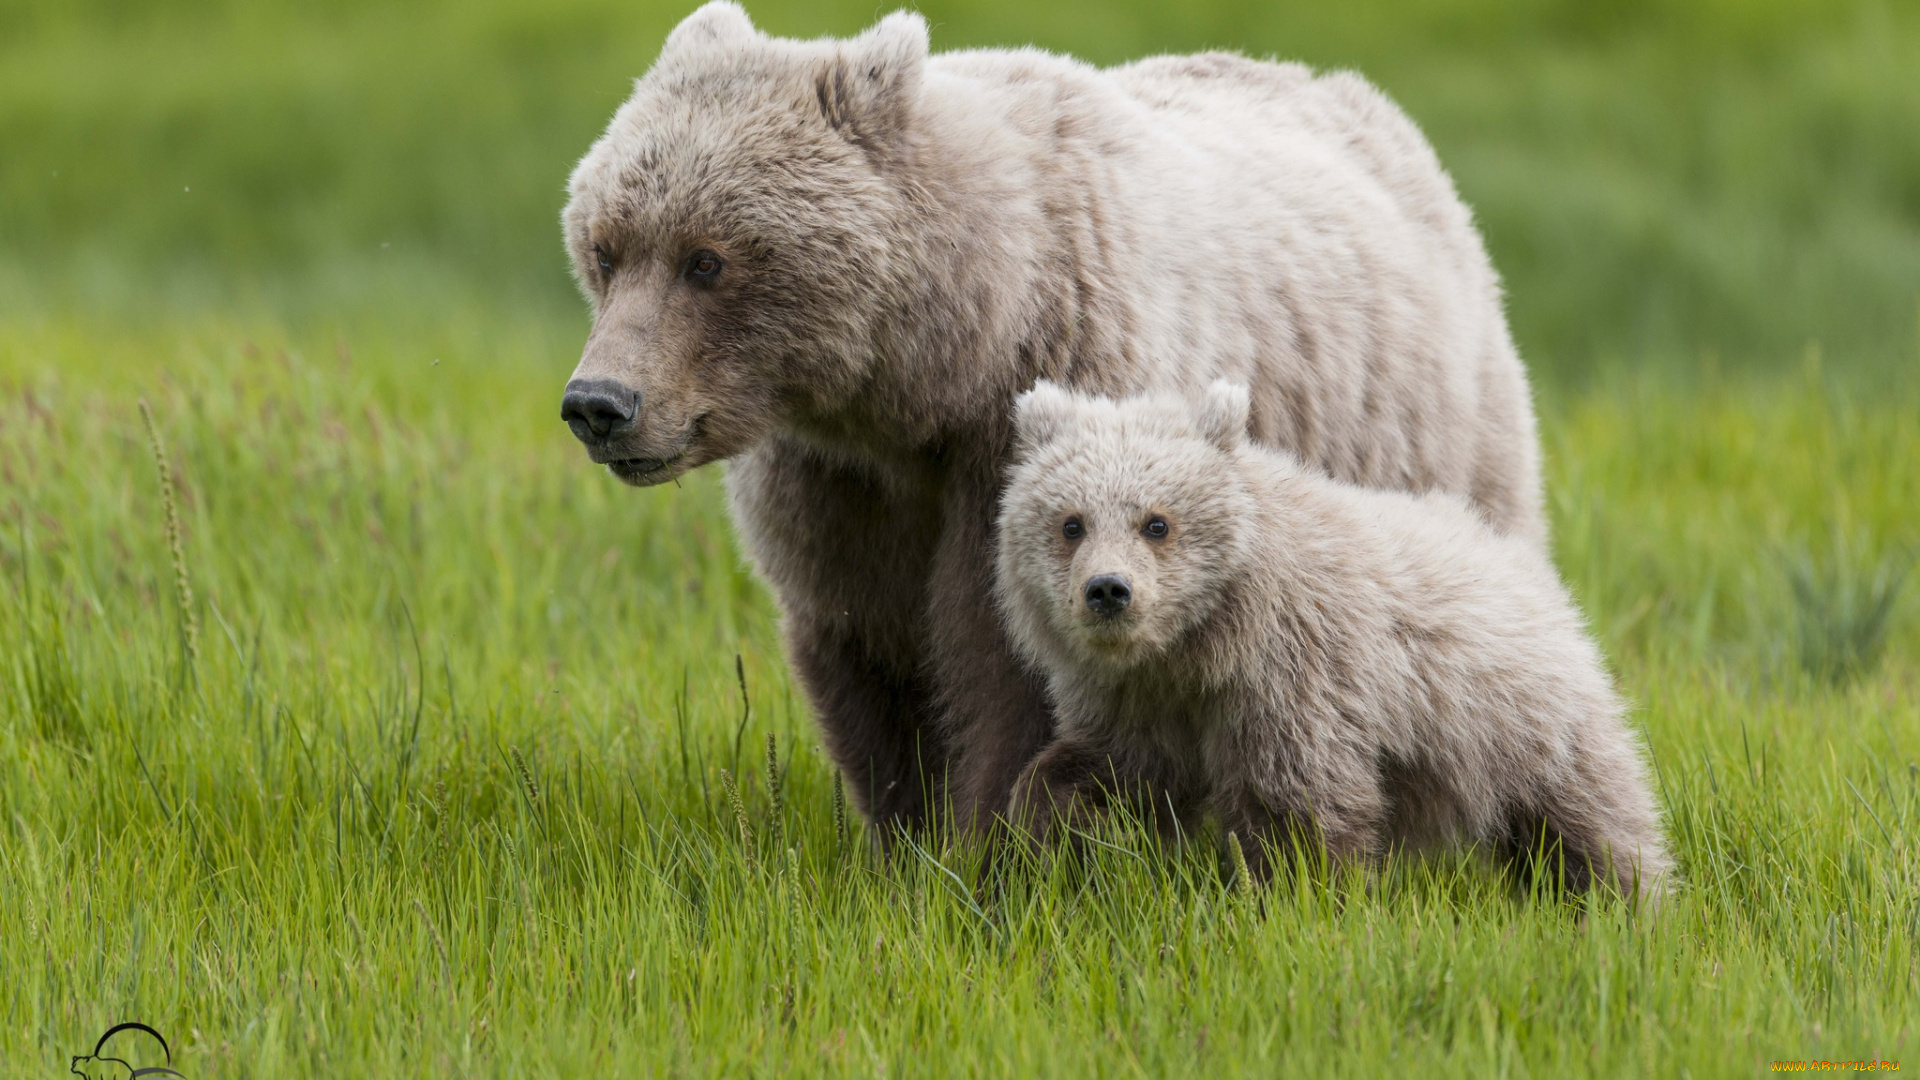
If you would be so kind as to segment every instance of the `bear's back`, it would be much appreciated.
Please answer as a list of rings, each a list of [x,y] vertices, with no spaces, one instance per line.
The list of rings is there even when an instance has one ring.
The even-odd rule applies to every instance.
[[[1147,58],[1110,69],[1108,74],[1131,95],[1154,108],[1180,109],[1211,105],[1213,100],[1226,95],[1248,102],[1277,104],[1291,98],[1313,81],[1312,71],[1301,63],[1256,61],[1232,52],[1217,51],[1185,55],[1166,55]]]
[[[1352,160],[1391,193],[1401,209],[1430,228],[1445,233],[1474,254],[1484,256],[1470,218],[1427,139],[1402,109],[1364,77],[1346,70],[1318,74],[1302,63],[1255,60],[1235,53],[1217,51],[1190,55],[1153,57],[1112,69],[1108,73],[1123,91],[1154,110],[1186,114],[1200,123],[1217,125],[1214,137],[1255,142],[1267,139],[1286,145],[1304,139]],[[1204,137],[1206,126],[1190,130],[1192,135]]]

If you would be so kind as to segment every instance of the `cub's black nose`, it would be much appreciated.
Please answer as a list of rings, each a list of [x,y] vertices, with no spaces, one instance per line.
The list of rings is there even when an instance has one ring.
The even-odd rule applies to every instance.
[[[639,394],[609,380],[572,380],[567,386],[563,399],[561,416],[575,436],[583,442],[603,439],[631,425],[638,410]]]
[[[1116,616],[1127,608],[1131,599],[1131,588],[1125,577],[1117,574],[1104,574],[1092,578],[1085,587],[1085,597],[1088,607],[1094,614],[1104,617]]]

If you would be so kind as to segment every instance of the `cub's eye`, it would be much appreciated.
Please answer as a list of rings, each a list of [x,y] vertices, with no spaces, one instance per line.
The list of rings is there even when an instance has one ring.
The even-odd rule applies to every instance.
[[[614,268],[612,258],[600,245],[596,244],[593,248],[593,255],[602,274],[612,275]]]
[[[686,279],[694,283],[704,285],[712,284],[723,268],[724,262],[712,251],[700,250],[688,256],[684,265],[683,274]]]
[[[1148,520],[1142,530],[1145,535],[1152,539],[1163,539],[1168,535],[1169,527],[1165,519],[1156,515]]]
[[[1065,539],[1072,541],[1082,538],[1084,534],[1084,527],[1082,521],[1077,517],[1071,517],[1065,521],[1062,527],[1062,534]]]

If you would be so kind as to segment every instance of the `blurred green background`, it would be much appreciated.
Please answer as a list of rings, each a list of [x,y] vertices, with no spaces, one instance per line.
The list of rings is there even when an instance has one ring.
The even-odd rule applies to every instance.
[[[1156,52],[1221,47],[1364,71],[1422,123],[1481,221],[1508,286],[1515,333],[1543,383],[1573,385],[1606,367],[1657,368],[1690,380],[1703,370],[1762,372],[1800,365],[1812,345],[1854,379],[1908,381],[1920,351],[1920,4],[1885,0],[1417,0],[1399,3],[1057,3],[925,2],[936,49],[1032,43],[1106,64]],[[585,324],[559,249],[557,222],[566,175],[692,0],[420,0],[8,0],[0,6],[0,318],[87,316],[133,324],[211,310],[264,313],[298,327],[348,327],[369,319],[433,322],[458,309],[535,336],[563,376]],[[789,35],[850,34],[890,5],[757,0],[747,7],[764,30]]]

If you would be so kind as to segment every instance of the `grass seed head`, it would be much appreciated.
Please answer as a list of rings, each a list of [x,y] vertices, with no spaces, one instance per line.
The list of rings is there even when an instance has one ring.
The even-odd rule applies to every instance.
[[[178,508],[175,478],[149,403],[142,397],[139,407],[149,438],[150,447],[159,477],[163,500],[165,528],[174,574],[182,644],[189,674],[198,667],[198,632],[193,593],[185,562],[183,537]]]
[[[517,775],[521,781],[531,804],[537,805],[539,797],[539,787],[524,756],[517,746],[511,746],[509,750],[509,755]]]
[[[750,868],[757,865],[754,853],[755,844],[753,834],[740,791],[731,773],[723,767],[719,771],[725,793],[734,816],[741,840],[742,850]]]
[[[1243,847],[1243,843],[1237,832],[1230,830],[1226,835],[1227,846],[1234,873],[1233,888],[1236,896],[1243,900],[1250,898],[1253,891],[1253,881]]]
[[[833,787],[832,806],[834,838],[837,849],[844,849],[848,841],[848,820],[843,777],[837,768],[833,776]]]
[[[768,732],[766,738],[766,758],[765,763],[767,788],[769,795],[772,826],[777,835],[781,828],[782,800],[782,788],[776,737],[773,732]]]
[[[442,984],[451,995],[452,987],[449,958],[444,942],[423,901],[418,896],[413,901],[417,912],[434,946],[440,963]]]

